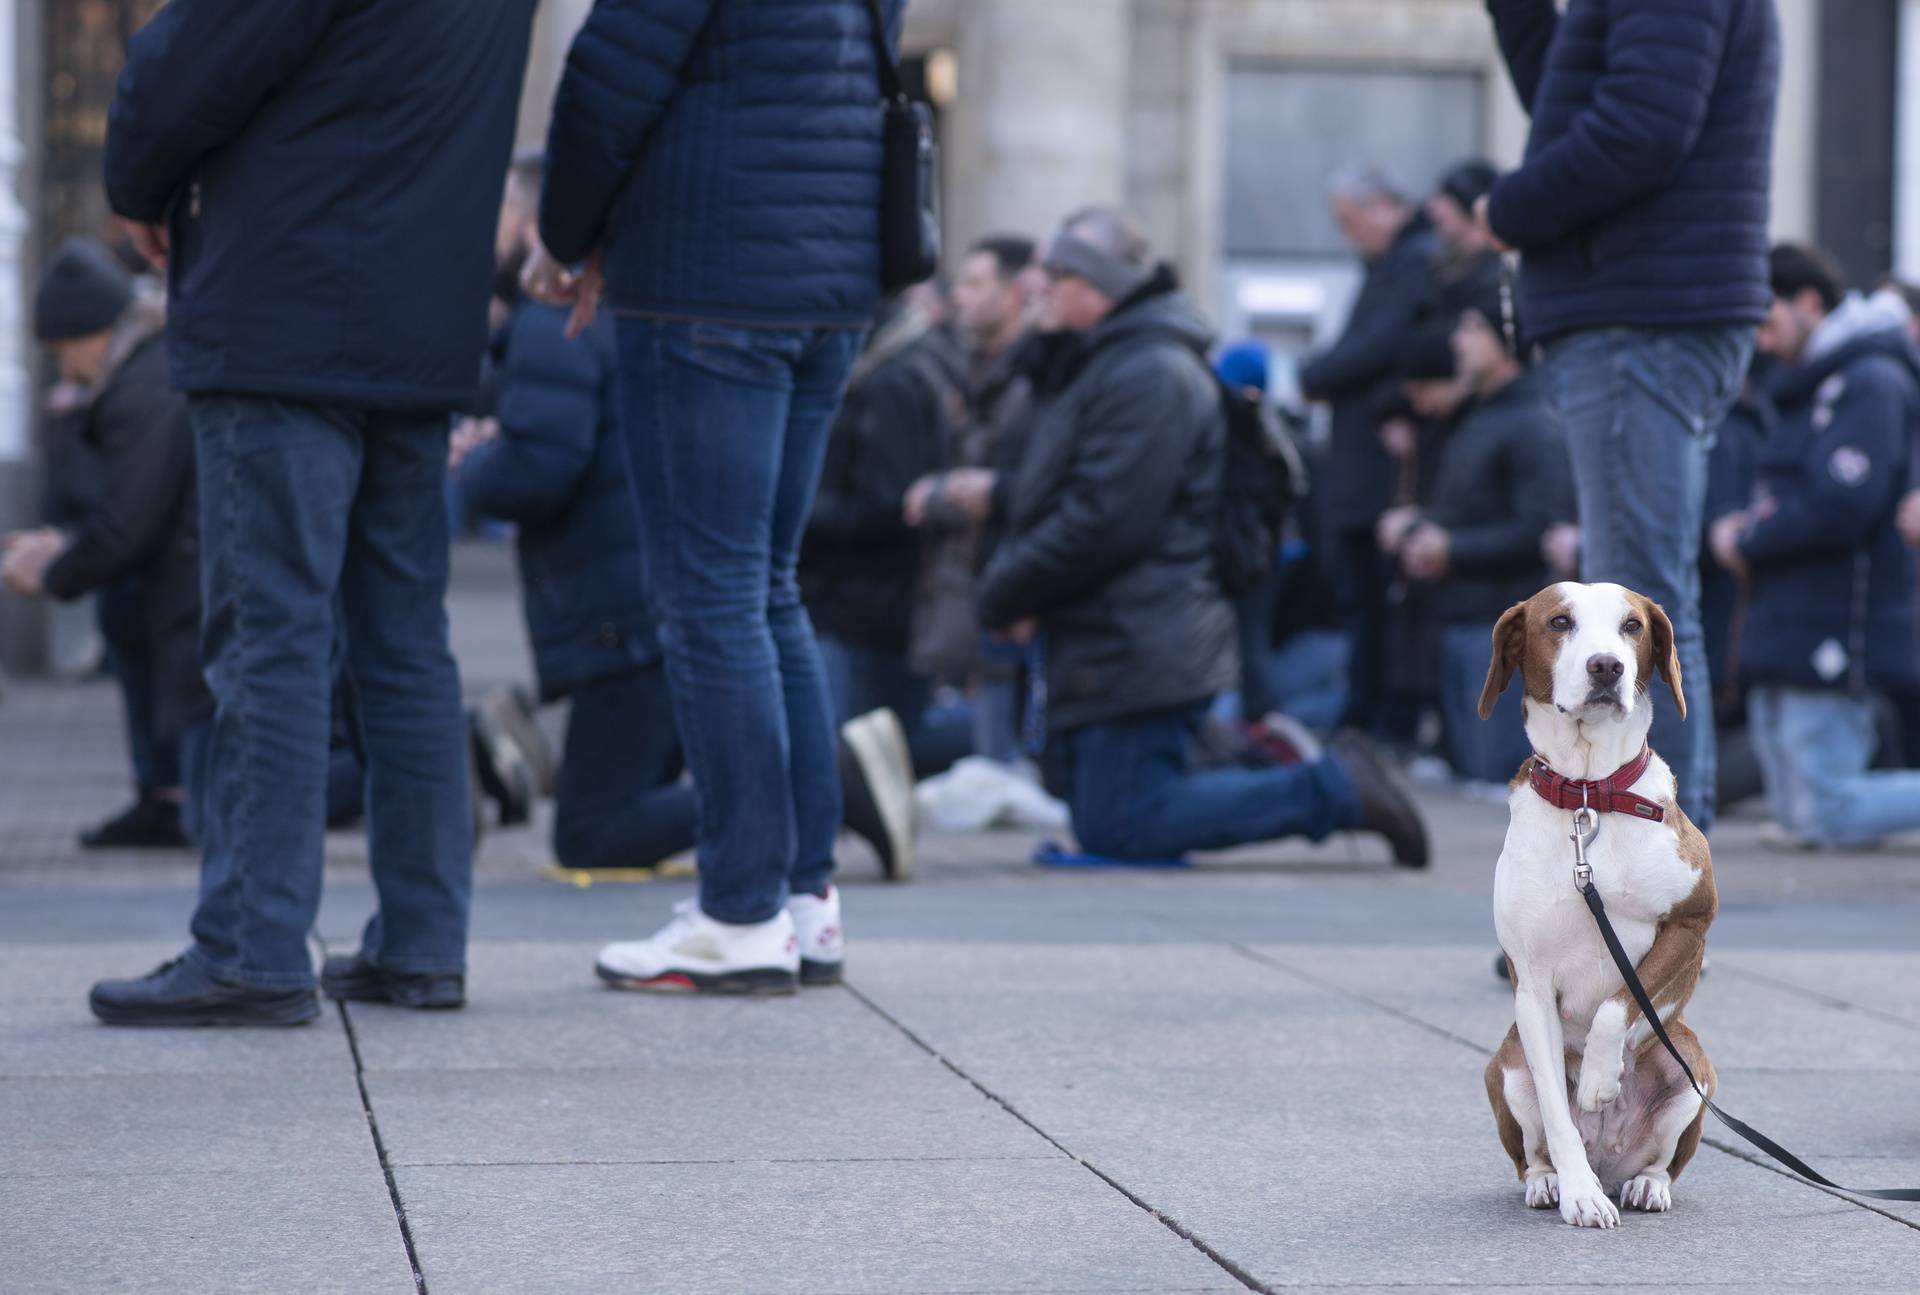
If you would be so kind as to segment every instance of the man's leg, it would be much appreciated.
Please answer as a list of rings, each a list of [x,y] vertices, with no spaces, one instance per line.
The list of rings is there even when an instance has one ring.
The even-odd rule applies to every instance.
[[[791,333],[635,319],[619,319],[621,434],[629,459],[652,602],[680,735],[701,798],[698,840],[702,913],[721,923],[750,924],[771,921],[784,907],[797,842],[786,693],[768,614],[773,522],[800,344]],[[823,716],[828,705],[815,654],[812,684]],[[831,746],[822,761],[830,780],[836,766]]]
[[[348,518],[361,469],[362,435],[356,417],[324,407],[252,397],[207,396],[192,398],[202,531],[203,643],[208,683],[218,705],[208,738],[206,835],[200,901],[193,918],[193,959],[222,981],[264,988],[301,988],[314,981],[307,942],[319,903],[322,872],[334,595],[347,542]]]
[[[584,869],[649,866],[693,848],[698,808],[694,787],[679,780],[684,765],[663,667],[656,663],[630,673],[584,685],[572,695],[563,757],[557,780],[554,849],[562,866]]]
[[[372,413],[365,418],[363,470],[353,508],[340,591],[349,666],[357,699],[367,758],[367,824],[372,874],[380,903],[364,934],[361,953],[385,972],[462,973],[472,884],[472,825],[466,730],[457,668],[449,648],[445,602],[449,562],[449,535],[442,491],[449,433],[445,417]]]
[[[791,893],[824,896],[833,878],[833,846],[842,822],[843,805],[838,770],[838,735],[811,621],[802,602],[796,571],[801,538],[816,494],[829,430],[864,338],[856,331],[824,331],[813,337],[795,367],[792,399],[787,416],[772,512],[767,618],[777,653],[789,749],[789,775],[794,816],[795,851],[788,879]],[[925,686],[902,700],[918,712],[897,716],[912,732],[922,725],[926,703]]]
[[[1341,533],[1335,537],[1333,574],[1343,627],[1348,632],[1350,659],[1347,703],[1342,724],[1373,735],[1384,718],[1389,668],[1389,613],[1382,559],[1371,531]]]
[[[100,589],[95,597],[96,620],[107,650],[108,662],[121,691],[131,761],[139,793],[143,798],[161,792],[174,793],[182,787],[181,755],[178,738],[160,739],[155,735],[152,660],[149,646],[144,585],[138,574],[119,579]]]
[[[1690,331],[1598,330],[1574,335],[1555,344],[1549,354],[1550,391],[1567,440],[1577,488],[1585,581],[1620,583],[1658,602],[1672,620],[1690,721],[1683,723],[1663,688],[1650,688],[1655,710],[1651,742],[1675,771],[1682,809],[1705,831],[1714,813],[1715,761],[1712,696],[1699,609],[1699,558],[1709,448],[1737,388],[1751,350],[1750,329]]]
[[[1225,849],[1252,843],[1296,836],[1317,840],[1358,822],[1359,806],[1352,779],[1336,757],[1309,764],[1257,770],[1222,769],[1193,772],[1188,765],[1196,711],[1182,707],[1084,727],[1067,735],[1072,747],[1073,773],[1070,791],[1074,831],[1083,846],[1094,853],[1119,858],[1171,858],[1193,850]]]
[[[1798,763],[1808,794],[1809,837],[1821,845],[1845,846],[1867,844],[1892,833],[1920,827],[1920,771],[1870,769],[1878,742],[1874,699],[1839,693],[1787,690],[1780,701],[1787,718],[1785,736]]]

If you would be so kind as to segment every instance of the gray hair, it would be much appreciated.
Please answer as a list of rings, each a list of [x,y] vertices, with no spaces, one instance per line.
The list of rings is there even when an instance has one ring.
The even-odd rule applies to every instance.
[[[1328,192],[1331,197],[1362,205],[1384,200],[1404,207],[1409,204],[1405,192],[1380,166],[1371,162],[1344,167],[1334,173],[1328,180]]]
[[[1111,206],[1093,205],[1075,210],[1062,220],[1060,229],[1132,268],[1145,271],[1152,265],[1152,247],[1147,237],[1135,220],[1122,210]]]

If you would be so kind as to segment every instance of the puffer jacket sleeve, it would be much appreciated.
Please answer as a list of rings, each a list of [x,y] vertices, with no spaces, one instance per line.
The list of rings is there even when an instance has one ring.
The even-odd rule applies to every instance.
[[[145,223],[160,223],[204,156],[238,136],[266,98],[306,62],[334,19],[342,0],[172,0],[132,37],[110,110],[105,153],[105,182],[110,205],[119,215]]]
[[[1160,538],[1194,446],[1192,432],[1199,407],[1218,408],[1210,378],[1202,387],[1167,361],[1144,357],[1115,367],[1114,379],[1089,394],[1077,412],[1075,449],[1050,508],[1029,529],[1008,535],[999,545],[982,578],[980,613],[983,625],[996,629],[1041,614],[1100,585],[1112,574],[1149,556]]]
[[[1810,437],[1793,490],[1773,493],[1770,506],[1756,507],[1754,523],[1739,547],[1754,567],[1857,548],[1874,529],[1886,523],[1886,510],[1900,489],[1912,410],[1905,396],[1906,385],[1891,370],[1892,361],[1875,360],[1853,366],[1824,431]]]
[[[548,139],[545,182],[540,215],[540,236],[548,251],[565,263],[582,261],[599,243],[613,202],[641,155],[648,136],[672,98],[683,69],[715,7],[715,0],[598,0],[571,46],[555,100]]]
[[[1522,250],[1550,243],[1624,207],[1666,183],[1691,152],[1705,122],[1726,43],[1732,0],[1611,0],[1603,72],[1592,87],[1590,104],[1574,118],[1568,130],[1495,184],[1489,200],[1489,224],[1503,241]]]
[[[594,461],[604,388],[609,379],[611,358],[601,340],[604,323],[575,343],[563,338],[564,316],[541,307],[523,307],[547,313],[518,323],[499,376],[499,437],[477,447],[461,465],[458,478],[463,498],[471,509],[485,516],[521,523],[540,523],[556,517],[571,504]]]
[[[1559,21],[1559,16],[1553,0],[1488,0],[1488,8],[1494,22],[1497,40],[1518,98],[1523,108],[1530,112],[1543,70],[1547,51]]]

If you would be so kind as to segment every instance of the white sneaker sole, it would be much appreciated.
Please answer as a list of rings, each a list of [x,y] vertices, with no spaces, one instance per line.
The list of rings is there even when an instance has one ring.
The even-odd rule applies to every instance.
[[[792,970],[777,967],[745,968],[721,972],[705,972],[682,968],[669,969],[644,978],[600,963],[596,963],[596,976],[614,988],[639,992],[769,996],[795,994],[800,986],[801,976]]]

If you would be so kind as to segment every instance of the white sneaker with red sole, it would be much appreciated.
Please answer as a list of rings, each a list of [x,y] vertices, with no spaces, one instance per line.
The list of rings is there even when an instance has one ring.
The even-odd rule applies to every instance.
[[[671,922],[647,940],[608,944],[599,954],[595,970],[600,979],[617,988],[645,991],[772,995],[797,992],[800,973],[799,945],[792,916],[784,910],[767,922],[740,925],[717,922],[690,902],[677,906]]]
[[[845,956],[845,940],[842,922],[840,893],[836,887],[830,887],[825,899],[809,894],[796,894],[789,900],[788,911],[792,918],[797,937],[800,957],[799,972],[800,983],[805,986],[837,985],[842,979]]]

